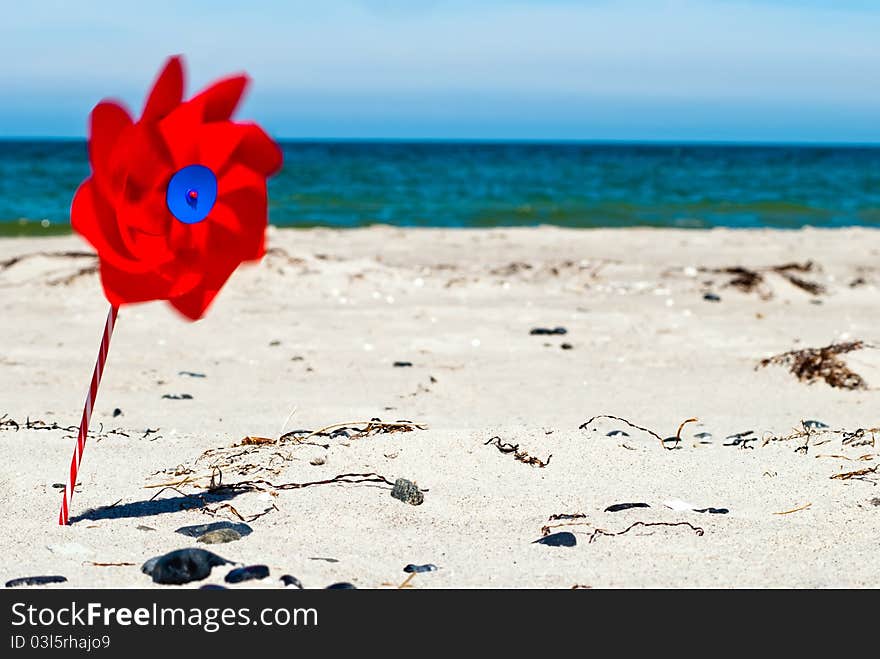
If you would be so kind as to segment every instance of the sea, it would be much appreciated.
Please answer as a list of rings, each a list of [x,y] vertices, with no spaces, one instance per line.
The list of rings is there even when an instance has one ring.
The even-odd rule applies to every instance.
[[[587,228],[643,226],[693,228],[725,227],[742,228],[769,227],[779,228],[865,226],[880,227],[880,146],[750,145],[741,144],[579,143],[411,141],[309,141],[283,141],[284,167],[270,182],[270,223],[282,227],[357,227],[375,224],[454,228],[550,225]],[[86,143],[73,140],[0,140],[0,235],[59,233],[69,231],[69,205],[79,183],[89,174]]]

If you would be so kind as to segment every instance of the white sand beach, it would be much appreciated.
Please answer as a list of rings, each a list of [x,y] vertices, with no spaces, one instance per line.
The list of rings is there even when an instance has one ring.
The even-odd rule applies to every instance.
[[[293,574],[309,589],[347,581],[361,588],[398,587],[407,564],[435,564],[438,570],[414,575],[407,588],[487,587],[880,587],[880,472],[880,374],[880,349],[866,347],[840,357],[868,386],[853,391],[799,380],[782,365],[755,369],[761,359],[783,352],[857,340],[880,345],[880,230],[568,230],[556,228],[457,230],[376,228],[349,230],[271,230],[266,259],[236,272],[202,322],[187,323],[162,302],[121,309],[68,526],[57,526],[58,507],[74,441],[65,427],[78,424],[107,309],[92,257],[56,254],[92,250],[78,236],[0,241],[0,411],[0,500],[0,582],[35,575],[64,575],[64,587],[161,587],[140,571],[144,560],[179,548],[201,546],[239,564],[267,564],[271,577],[235,587],[280,588],[279,576]],[[318,435],[239,447],[246,436],[276,439],[288,431],[374,420],[418,423],[424,428],[356,437]],[[384,482],[271,487],[331,480],[339,474],[371,474],[414,481],[425,493],[418,507],[395,499]],[[253,531],[232,543],[208,545],[174,531],[182,526],[244,520]],[[737,275],[710,270],[739,266],[758,271],[764,281],[751,293],[728,284]],[[576,536],[573,548],[535,544],[546,524]],[[676,445],[612,419],[586,420],[601,414],[621,417],[666,439],[688,418]],[[547,466],[530,465],[486,442],[495,437],[514,446]],[[675,510],[674,499],[728,513]],[[222,582],[228,568],[216,567],[209,578],[184,587]],[[765,268],[812,261],[811,269],[772,271]],[[649,506],[606,513],[609,505],[633,502]],[[566,334],[532,335],[531,329],[559,327]],[[813,292],[792,283],[786,273],[817,287]],[[583,516],[548,522],[552,515]]]

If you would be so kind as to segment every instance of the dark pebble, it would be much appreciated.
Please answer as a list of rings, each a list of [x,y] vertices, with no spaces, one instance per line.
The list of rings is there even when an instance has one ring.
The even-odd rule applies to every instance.
[[[438,570],[437,566],[433,564],[426,564],[422,565],[408,564],[403,569],[404,572],[409,573],[419,573],[430,572]]]
[[[606,436],[610,437],[619,436],[629,437],[629,434],[627,432],[619,430],[614,430],[607,433]]]
[[[805,429],[824,429],[829,428],[829,425],[817,420],[806,420],[802,422]]]
[[[872,505],[876,507],[880,507],[880,497],[874,497],[868,502]]]
[[[252,565],[231,570],[225,577],[226,583],[239,583],[251,580],[260,580],[269,577],[269,568],[265,565]]]
[[[391,492],[391,496],[406,503],[413,505],[421,505],[424,500],[424,496],[416,484],[406,479],[398,478]]]
[[[564,350],[569,350],[573,349],[573,345],[569,343],[561,343],[560,348]]]
[[[250,534],[253,530],[248,524],[224,521],[196,525],[180,527],[175,532],[191,537],[197,538],[207,533],[223,529],[230,529],[236,532],[242,537]]]
[[[122,415],[123,413],[121,409],[116,407],[113,411],[112,416],[115,418]]]
[[[722,514],[728,514],[729,510],[725,508],[717,508],[710,507],[702,509],[693,509],[699,513]]]
[[[41,585],[67,582],[67,579],[62,576],[55,575],[51,576],[37,576],[18,578],[5,582],[5,588],[11,588],[25,586]]]
[[[703,297],[704,300],[712,302],[720,302],[722,298],[718,295],[714,293],[705,293]]]
[[[144,525],[139,525],[135,528],[138,530],[145,531],[153,531],[157,530],[155,528]]]
[[[340,582],[329,585],[325,589],[357,589],[356,586],[348,582]]]
[[[393,367],[398,368],[402,368],[411,367],[413,366],[412,362],[406,361],[396,361],[393,363]]]
[[[162,395],[162,399],[179,400],[188,400],[193,399],[192,395],[185,393],[181,394],[166,394]]]
[[[567,330],[563,327],[547,328],[537,327],[530,330],[530,335],[563,335],[567,334]]]
[[[557,532],[541,538],[532,543],[542,544],[555,547],[571,547],[576,545],[577,543],[576,537],[571,532]]]
[[[144,563],[142,567],[143,572],[152,576],[154,582],[164,584],[182,584],[203,579],[209,576],[213,567],[231,563],[225,559],[211,552],[196,548],[186,548],[173,551],[161,556],[153,558]]]
[[[196,372],[186,371],[179,371],[179,375],[192,377],[195,378],[205,378],[206,376],[205,374]]]
[[[340,560],[330,557],[309,557],[309,560],[320,561],[322,561],[330,563],[338,563],[339,561]]]
[[[280,577],[281,581],[286,588],[292,586],[298,589],[303,589],[303,585],[299,579],[291,575],[285,574]]]
[[[228,589],[224,586],[216,584],[205,584],[207,585],[201,585],[200,590],[226,590]]]
[[[617,512],[629,509],[636,508],[645,508],[650,507],[649,504],[642,502],[636,502],[632,503],[620,503],[611,505],[606,508],[604,512]]]

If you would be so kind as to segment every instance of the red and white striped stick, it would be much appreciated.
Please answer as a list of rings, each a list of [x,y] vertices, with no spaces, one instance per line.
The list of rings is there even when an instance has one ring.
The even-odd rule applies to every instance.
[[[77,479],[78,470],[81,462],[87,436],[91,414],[93,409],[108,353],[111,338],[118,312],[118,307],[111,306],[106,321],[98,355],[84,407],[75,449],[72,457],[69,474],[64,493],[59,518],[59,524],[63,526],[68,524],[69,516],[69,509]]]

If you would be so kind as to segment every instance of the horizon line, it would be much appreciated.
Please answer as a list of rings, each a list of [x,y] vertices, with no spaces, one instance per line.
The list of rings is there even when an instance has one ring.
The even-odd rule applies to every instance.
[[[582,145],[658,146],[714,146],[797,147],[876,148],[880,148],[880,140],[870,141],[804,140],[775,140],[654,139],[560,138],[513,138],[497,137],[489,138],[455,137],[311,137],[272,136],[276,141],[283,144],[336,143],[392,144],[396,143],[405,144],[487,144]],[[0,142],[87,142],[86,136],[57,136],[45,135],[23,136],[0,136]]]

